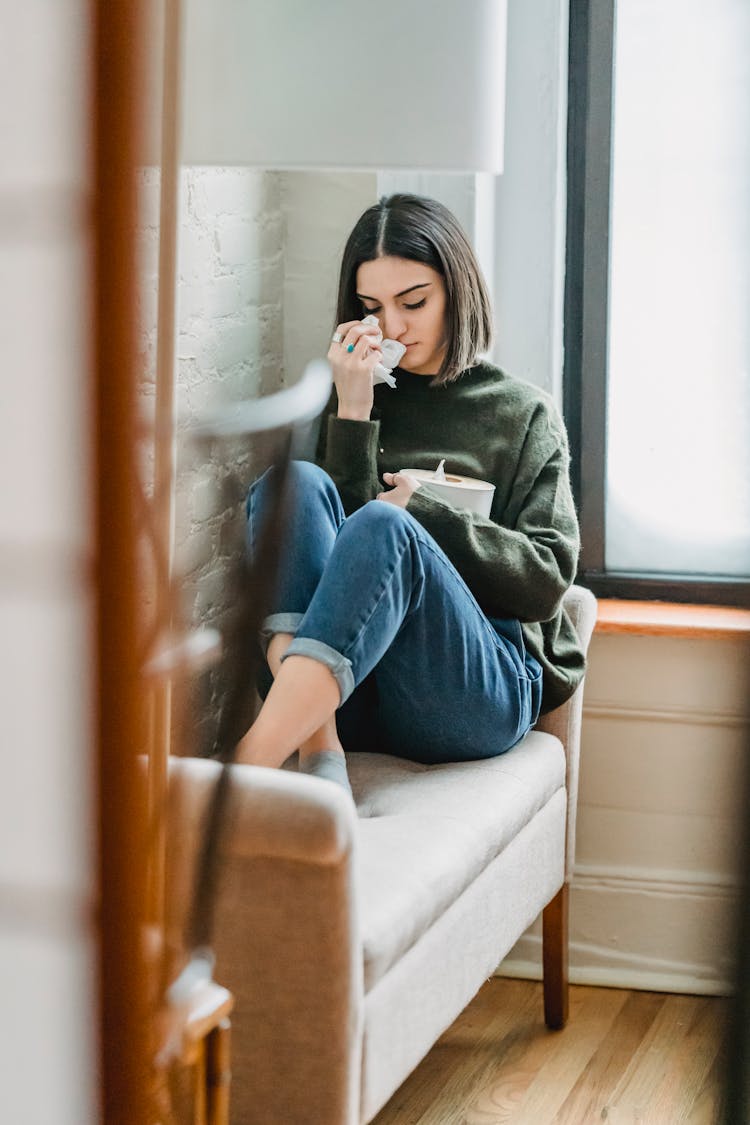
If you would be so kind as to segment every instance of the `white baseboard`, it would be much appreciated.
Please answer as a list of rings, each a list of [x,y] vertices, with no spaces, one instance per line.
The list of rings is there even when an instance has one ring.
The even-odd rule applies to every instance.
[[[618,965],[596,967],[584,964],[571,964],[569,968],[569,982],[574,984],[682,994],[718,996],[732,995],[733,983],[726,979],[699,976],[695,973],[684,973],[661,970],[650,971]],[[539,958],[534,960],[522,960],[509,955],[495,971],[495,976],[542,981],[541,950]],[[571,959],[574,950],[571,946]]]
[[[732,992],[732,966],[736,889],[730,881],[700,872],[680,872],[637,869],[595,868],[589,865],[576,870],[571,882],[569,976],[572,983],[700,995],[726,995]],[[542,979],[541,923],[537,919],[498,968],[497,975],[534,979]]]

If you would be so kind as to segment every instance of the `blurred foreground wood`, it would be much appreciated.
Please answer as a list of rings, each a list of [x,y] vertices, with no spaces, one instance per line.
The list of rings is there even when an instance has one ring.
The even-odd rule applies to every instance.
[[[229,1125],[229,1104],[231,1073],[230,1026],[229,1016],[234,1004],[233,996],[225,989],[213,983],[205,988],[204,995],[194,1004],[185,1032],[183,1065],[192,1069],[193,1106],[192,1125]]]
[[[715,1125],[719,1122],[723,1076],[722,1041],[727,1000],[580,986],[570,988],[570,1019],[564,1031],[548,1031],[543,1020],[542,983],[492,977],[379,1114],[371,1125],[587,1125],[604,1121],[611,1125],[677,1125]]]

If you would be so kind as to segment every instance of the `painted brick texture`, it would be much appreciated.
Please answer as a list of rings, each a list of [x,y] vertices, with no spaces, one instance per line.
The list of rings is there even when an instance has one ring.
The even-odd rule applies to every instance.
[[[262,442],[217,442],[197,447],[188,439],[189,426],[214,408],[273,391],[283,384],[283,321],[284,221],[280,203],[279,175],[240,168],[184,168],[180,183],[176,357],[178,430],[175,532],[175,568],[181,592],[181,624],[225,626],[232,609],[228,566],[244,548],[244,498],[250,482],[263,467],[267,449]],[[140,175],[140,217],[138,237],[143,401],[148,414],[155,401],[159,231],[159,169],[145,168]],[[190,745],[174,748],[179,754],[210,751],[223,691],[221,670],[193,685],[195,698],[187,736]],[[143,459],[144,488],[152,494],[152,464],[147,441]],[[143,564],[151,570],[146,551]]]

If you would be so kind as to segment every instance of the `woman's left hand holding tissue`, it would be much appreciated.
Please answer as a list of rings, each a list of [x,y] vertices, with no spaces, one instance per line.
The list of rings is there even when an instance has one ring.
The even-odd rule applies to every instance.
[[[392,486],[390,491],[378,493],[376,499],[396,505],[405,509],[412,494],[420,487],[420,482],[414,477],[404,472],[391,473],[383,472],[383,479],[386,485]]]

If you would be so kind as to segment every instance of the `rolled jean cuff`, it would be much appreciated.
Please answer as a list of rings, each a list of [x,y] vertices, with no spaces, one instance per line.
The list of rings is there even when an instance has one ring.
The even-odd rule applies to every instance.
[[[304,614],[296,612],[286,612],[270,615],[264,619],[259,635],[259,639],[264,658],[266,656],[268,647],[273,636],[280,633],[295,635]]]
[[[312,638],[300,637],[295,637],[282,657],[282,661],[293,655],[300,655],[309,657],[323,664],[329,668],[337,682],[341,696],[339,707],[348,699],[354,689],[355,685],[351,662],[337,651],[323,642]]]

